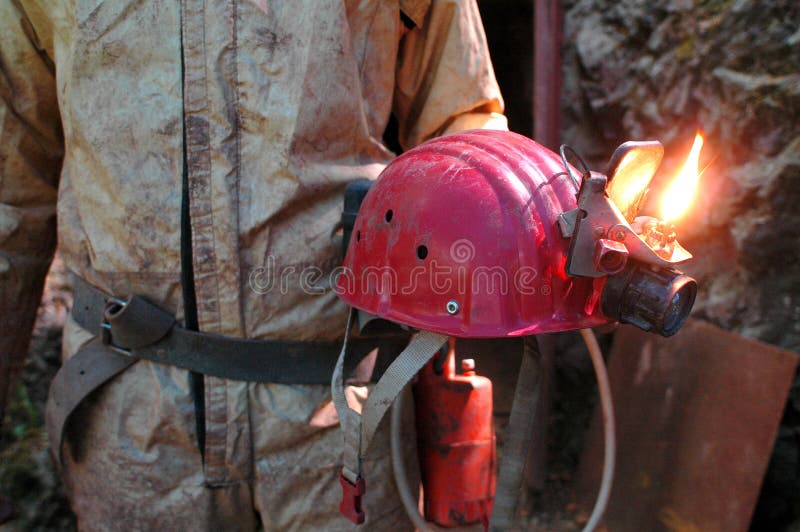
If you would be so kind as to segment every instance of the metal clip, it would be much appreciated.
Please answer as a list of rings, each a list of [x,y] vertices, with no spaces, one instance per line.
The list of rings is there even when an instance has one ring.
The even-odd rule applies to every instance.
[[[112,316],[117,314],[123,310],[128,305],[128,301],[115,297],[111,297],[106,301],[106,305],[103,314],[103,320],[101,323],[100,335],[102,344],[119,353],[128,356],[130,355],[130,350],[122,348],[113,344],[111,324],[107,321],[107,316]]]
[[[596,172],[591,172],[583,181],[577,198],[578,208],[582,213],[576,219],[565,272],[572,276],[585,277],[601,277],[609,275],[611,271],[621,269],[622,264],[613,268],[597,266],[597,255],[605,255],[605,248],[598,250],[597,244],[601,239],[607,244],[613,241],[619,243],[615,250],[617,259],[622,263],[622,251],[626,252],[628,258],[650,265],[662,268],[671,268],[692,258],[691,254],[686,250],[673,238],[668,247],[654,249],[632,227],[607,193],[608,178],[604,175]],[[642,221],[636,218],[633,223],[640,227]]]

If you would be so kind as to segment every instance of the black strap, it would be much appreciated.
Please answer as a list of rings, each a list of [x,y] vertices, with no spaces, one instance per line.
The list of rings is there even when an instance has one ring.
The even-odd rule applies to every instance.
[[[234,380],[291,384],[329,384],[341,347],[341,342],[309,342],[303,341],[242,339],[188,330],[175,322],[172,316],[144,298],[133,296],[124,301],[114,299],[77,278],[74,291],[73,319],[82,327],[93,333],[102,335],[106,344],[118,354],[184,368],[199,373]],[[345,370],[348,375],[363,357],[375,348],[379,348],[372,379],[374,383],[408,343],[408,335],[397,335],[390,337],[356,338],[352,340],[354,358]]]
[[[50,386],[45,410],[47,421],[46,425],[49,439],[55,451],[55,459],[60,467],[62,460],[62,443],[64,439],[65,429],[70,418],[80,404],[93,392],[135,363],[136,359],[118,354],[101,343],[100,338],[96,337],[79,348],[76,353],[63,364],[55,375]]]

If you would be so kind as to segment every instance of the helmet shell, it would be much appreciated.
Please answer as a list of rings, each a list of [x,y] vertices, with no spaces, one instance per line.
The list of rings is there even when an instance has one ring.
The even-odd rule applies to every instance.
[[[472,130],[433,139],[399,156],[384,169],[362,203],[335,291],[352,306],[391,321],[417,328],[457,337],[498,337],[526,335],[590,327],[611,321],[600,312],[598,301],[605,279],[573,278],[564,273],[570,240],[562,237],[557,223],[559,214],[576,208],[576,193],[558,155],[526,137],[507,131]]]

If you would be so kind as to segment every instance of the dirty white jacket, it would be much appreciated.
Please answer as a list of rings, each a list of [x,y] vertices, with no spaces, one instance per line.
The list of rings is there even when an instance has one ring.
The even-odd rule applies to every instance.
[[[475,0],[169,0],[0,0],[0,396],[7,394],[10,378],[21,366],[44,277],[56,243],[68,269],[110,294],[142,294],[181,317],[181,210],[183,190],[189,195],[192,261],[199,330],[246,338],[335,339],[343,334],[347,310],[330,289],[330,273],[341,261],[340,244],[332,231],[340,215],[343,185],[356,178],[375,178],[394,155],[381,140],[393,113],[404,149],[450,130],[506,126]],[[86,411],[80,437],[86,458],[76,459],[74,445],[69,448],[65,473],[72,503],[83,525],[111,520],[120,510],[118,489],[141,493],[134,507],[175,499],[174,514],[187,515],[220,495],[207,495],[210,485],[252,500],[266,528],[317,524],[314,504],[301,514],[276,500],[277,484],[258,493],[263,479],[292,478],[302,486],[300,467],[317,480],[335,475],[335,432],[307,426],[308,418],[328,392],[323,387],[256,384],[205,378],[206,438],[204,469],[199,463],[186,371],[142,361],[105,387]],[[67,322],[64,351],[67,358],[88,335],[73,322]]]

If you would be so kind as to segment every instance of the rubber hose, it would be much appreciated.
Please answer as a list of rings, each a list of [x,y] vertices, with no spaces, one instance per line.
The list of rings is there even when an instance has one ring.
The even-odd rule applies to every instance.
[[[596,374],[603,418],[604,434],[604,460],[601,484],[595,504],[589,519],[583,529],[584,532],[590,532],[594,531],[605,511],[608,501],[613,480],[615,465],[616,440],[615,435],[615,421],[610,386],[602,352],[592,329],[581,329],[580,333],[589,351],[593,366]]]
[[[418,531],[425,532],[430,532],[442,530],[440,528],[426,521],[419,511],[418,502],[413,495],[409,483],[402,452],[402,422],[408,390],[406,389],[397,396],[392,407],[390,422],[390,443],[392,463],[396,485],[403,505],[408,516]]]

